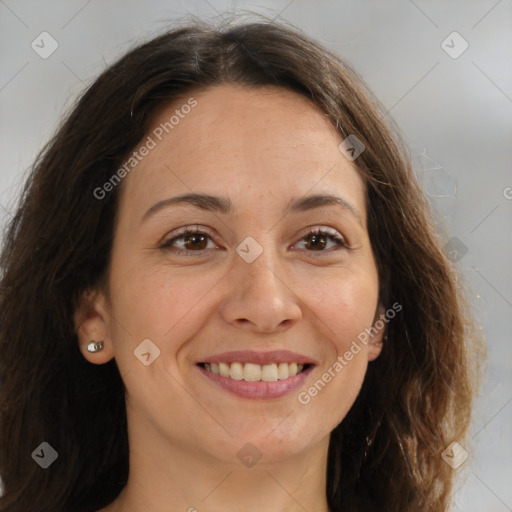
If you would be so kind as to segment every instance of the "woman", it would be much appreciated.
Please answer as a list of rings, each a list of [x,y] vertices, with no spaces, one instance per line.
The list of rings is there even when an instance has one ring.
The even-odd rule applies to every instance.
[[[343,61],[295,29],[265,21],[218,29],[199,22],[176,28],[134,49],[105,71],[83,95],[36,163],[7,234],[2,256],[0,348],[1,388],[0,474],[4,485],[0,511],[151,512],[175,510],[442,511],[449,506],[455,471],[442,455],[452,442],[464,443],[479,374],[473,354],[482,345],[469,315],[455,274],[446,257],[402,143],[384,122],[382,110],[355,72]]]

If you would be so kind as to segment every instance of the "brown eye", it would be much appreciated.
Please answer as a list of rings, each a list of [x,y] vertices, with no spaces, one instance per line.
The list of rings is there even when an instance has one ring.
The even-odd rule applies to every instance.
[[[310,243],[306,242],[306,248],[310,249],[314,249],[316,250],[318,249],[323,250],[327,243],[326,238],[327,238],[325,235],[321,234],[310,234],[303,238],[306,240],[309,239]]]
[[[325,229],[314,228],[302,238],[300,243],[302,243],[305,250],[310,253],[314,252],[316,256],[328,255],[340,248],[348,249],[349,248],[343,237],[338,232]],[[329,243],[334,244],[329,247]]]
[[[197,230],[185,229],[178,235],[164,242],[160,247],[162,249],[178,255],[202,255],[210,248],[215,248],[215,245],[212,240],[213,247],[208,247],[208,242],[211,241],[211,237],[207,233]]]
[[[209,234],[198,230],[185,229],[180,233],[162,244],[160,248],[178,255],[194,255],[198,256],[206,253],[208,249],[214,248],[218,248],[213,242]],[[343,237],[336,232],[323,229],[313,229],[300,240],[304,244],[303,248],[308,252],[318,253],[318,256],[331,254],[337,248],[349,248],[346,243]],[[209,240],[213,243],[213,247],[208,247]],[[333,246],[328,247],[330,242]]]
[[[191,250],[196,249],[202,250],[206,248],[207,241],[207,237],[203,234],[197,233],[192,233],[190,234],[184,235],[183,234],[181,238],[185,241],[183,245],[187,249]]]

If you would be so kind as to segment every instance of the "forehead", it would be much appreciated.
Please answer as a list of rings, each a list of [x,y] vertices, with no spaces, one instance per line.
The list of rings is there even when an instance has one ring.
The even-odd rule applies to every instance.
[[[287,201],[288,197],[302,195],[309,191],[344,191],[360,208],[364,202],[364,189],[362,180],[355,166],[344,157],[337,147],[343,139],[326,114],[304,96],[289,90],[272,86],[252,87],[225,84],[193,92],[163,107],[154,115],[148,133],[152,148],[128,177],[125,194],[146,203],[160,199],[164,196],[194,191],[229,196],[251,192],[257,197]]]

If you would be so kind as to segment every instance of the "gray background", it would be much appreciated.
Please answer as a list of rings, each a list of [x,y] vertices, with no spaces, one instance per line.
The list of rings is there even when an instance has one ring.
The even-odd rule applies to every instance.
[[[472,431],[473,446],[468,461],[456,470],[461,477],[454,510],[499,512],[512,511],[512,371],[512,276],[511,267],[512,174],[510,168],[512,143],[512,0],[450,1],[407,0],[393,1],[346,0],[317,2],[298,0],[268,2],[172,1],[30,1],[0,0],[0,228],[7,222],[29,166],[79,92],[95,78],[97,74],[139,40],[162,31],[167,25],[189,13],[217,21],[220,14],[245,8],[289,21],[348,60],[361,74],[400,126],[408,143],[416,169],[447,233],[446,237],[456,265],[471,286],[473,300],[488,340],[489,360],[486,383],[477,404]],[[43,60],[30,46],[46,30],[60,45],[52,55]],[[443,42],[455,30],[470,46],[455,59],[464,42],[452,36]]]

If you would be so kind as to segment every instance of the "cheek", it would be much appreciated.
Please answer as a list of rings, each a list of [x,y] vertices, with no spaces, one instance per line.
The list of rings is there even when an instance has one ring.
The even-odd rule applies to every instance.
[[[308,288],[308,306],[311,322],[314,326],[315,335],[325,348],[325,357],[313,381],[302,389],[297,401],[305,408],[304,413],[314,417],[323,417],[327,430],[334,428],[344,418],[356,399],[364,380],[368,364],[368,347],[357,337],[372,325],[378,301],[378,285],[377,274],[370,269],[366,272],[344,269],[330,276],[327,280],[319,279],[315,280],[316,286]]]
[[[317,326],[325,337],[331,340],[339,353],[343,353],[355,338],[366,328],[372,325],[378,301],[378,283],[376,273],[371,271],[365,272],[344,270],[334,273],[324,279],[314,281],[316,286],[311,286],[303,291],[303,296],[307,297],[307,301],[313,320],[317,319]]]
[[[191,335],[201,328],[202,322],[208,321],[204,309],[208,296],[220,284],[221,274],[203,271],[191,266],[183,269],[169,268],[164,265],[157,269],[129,268],[112,274],[112,295],[115,299],[113,304],[112,315],[115,320],[112,326],[115,339],[124,338],[129,334],[133,344],[138,345],[143,339],[150,338],[162,351],[172,350],[176,351],[179,347],[173,346],[172,339],[186,340],[189,330]],[[180,334],[173,337],[173,331]]]

